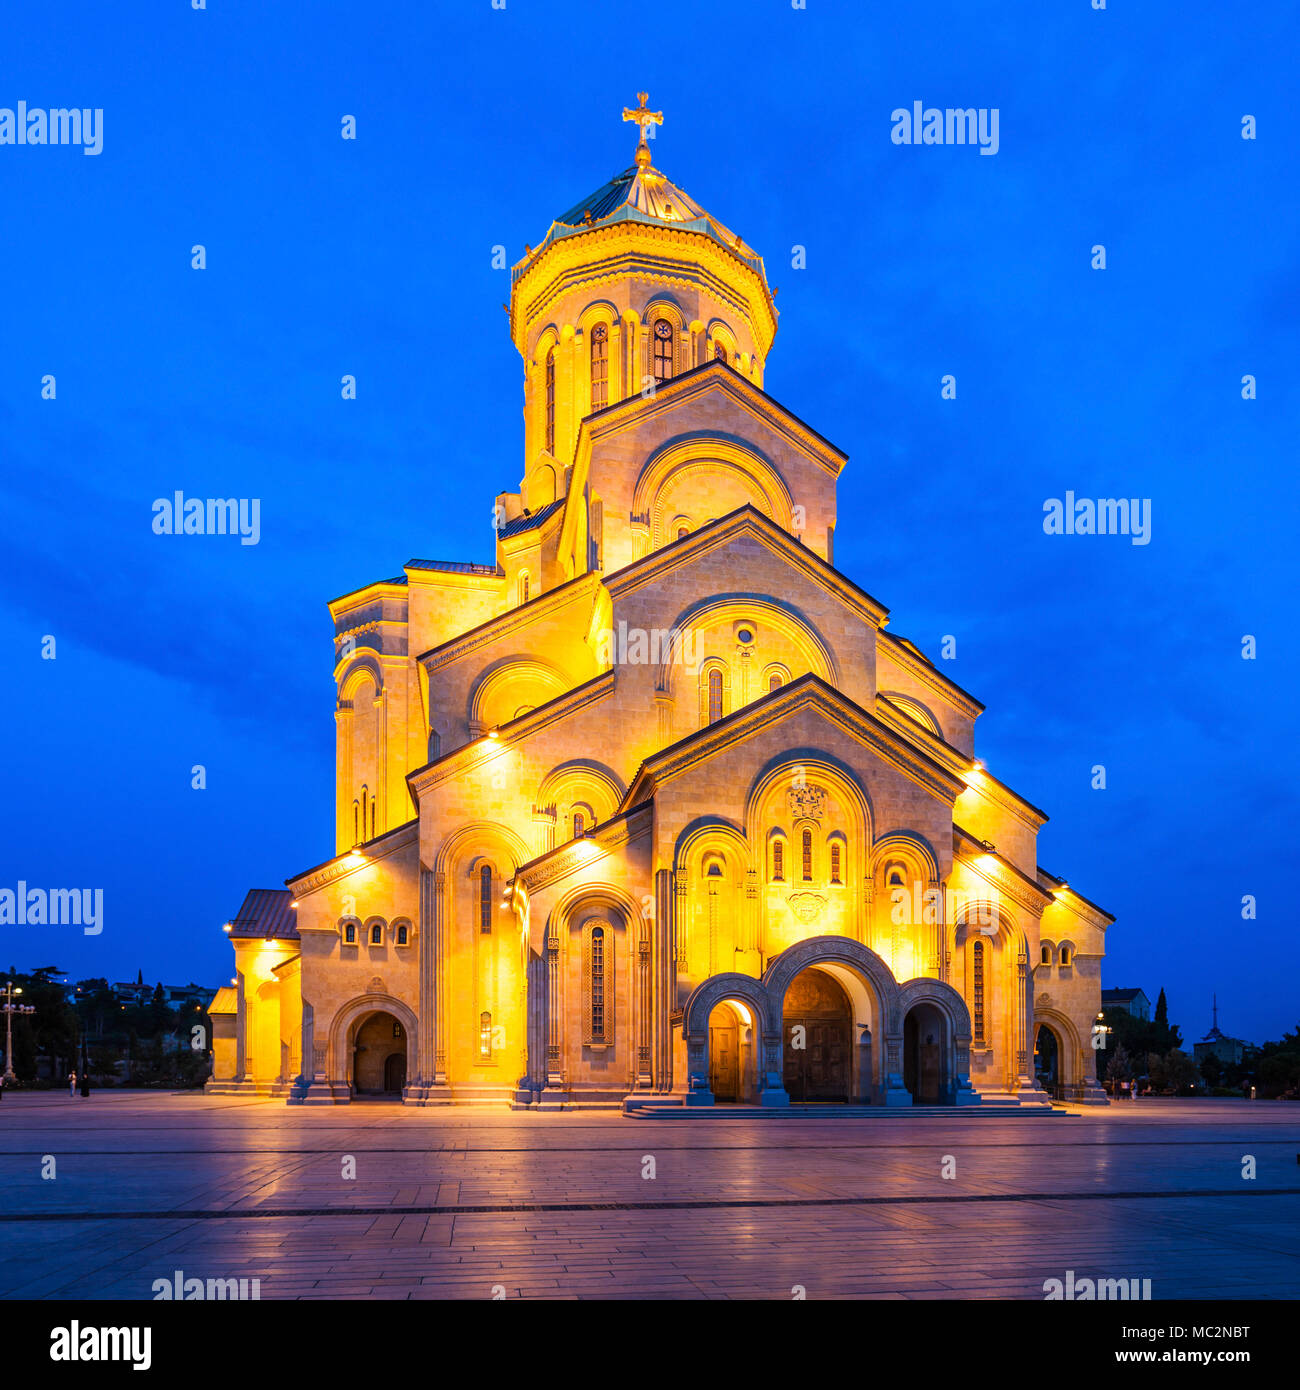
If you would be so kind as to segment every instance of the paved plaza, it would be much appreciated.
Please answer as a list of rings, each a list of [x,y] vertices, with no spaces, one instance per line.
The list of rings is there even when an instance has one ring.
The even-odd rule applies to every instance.
[[[150,1299],[156,1278],[259,1278],[261,1298],[493,1298],[624,1298],[789,1299],[798,1285],[812,1298],[1040,1298],[1049,1277],[1151,1278],[1153,1297],[1300,1299],[1300,1107],[1278,1103],[1145,1101],[1053,1116],[997,1118],[972,1115],[632,1121],[615,1114],[414,1109],[379,1102],[309,1109],[227,1096],[96,1092],[88,1101],[56,1093],[9,1093],[0,1105],[0,1297]],[[1254,1156],[1256,1177],[1243,1178],[1244,1156]]]

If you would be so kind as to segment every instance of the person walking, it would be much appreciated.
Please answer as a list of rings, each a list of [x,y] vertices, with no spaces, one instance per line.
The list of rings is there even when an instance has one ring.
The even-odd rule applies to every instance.
[[[76,1097],[77,1077],[75,1070],[69,1072],[69,1094],[70,1098]]]

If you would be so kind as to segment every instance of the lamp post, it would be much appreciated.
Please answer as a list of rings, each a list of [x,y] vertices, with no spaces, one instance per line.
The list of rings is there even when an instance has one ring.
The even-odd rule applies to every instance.
[[[12,1064],[12,1018],[14,1014],[31,1015],[36,1011],[34,1006],[14,1004],[14,997],[23,993],[21,987],[15,987],[11,981],[7,981],[5,987],[5,1001],[2,1006],[6,1019],[6,1058],[4,1076],[4,1082],[17,1081]]]

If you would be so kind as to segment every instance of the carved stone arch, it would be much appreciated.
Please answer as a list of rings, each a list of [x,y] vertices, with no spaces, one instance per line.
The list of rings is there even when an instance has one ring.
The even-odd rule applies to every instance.
[[[350,704],[360,686],[368,679],[374,688],[376,698],[383,694],[384,686],[383,667],[378,657],[368,651],[359,651],[339,662],[335,672],[340,707]]]
[[[873,842],[871,858],[873,876],[877,875],[889,861],[900,858],[907,862],[914,863],[923,874],[927,882],[937,882],[940,876],[940,868],[937,855],[927,838],[916,832],[904,830],[890,832]]]
[[[917,977],[900,986],[898,997],[900,1016],[904,1018],[910,1009],[919,1003],[930,1003],[940,1010],[949,1021],[956,1041],[970,1043],[972,1024],[969,1010],[961,995],[950,984],[928,977]]]
[[[711,851],[719,851],[736,860],[738,882],[752,866],[753,853],[751,844],[735,825],[719,817],[702,817],[690,823],[679,835],[674,848],[674,860],[675,872],[689,874],[702,863],[704,855]]]
[[[1087,1071],[1083,1046],[1076,1026],[1069,1016],[1052,1007],[1041,1007],[1035,1004],[1033,1023],[1035,1035],[1031,1043],[1031,1049],[1036,1048],[1036,1033],[1039,1026],[1046,1026],[1055,1033],[1058,1046],[1058,1081],[1065,1085],[1074,1085],[1086,1079]]]
[[[453,864],[476,846],[485,850],[494,846],[504,851],[504,859],[510,864],[511,875],[533,856],[517,833],[509,827],[496,822],[477,821],[464,824],[453,831],[444,839],[437,852],[434,868],[436,874],[444,875],[449,883]]]
[[[842,827],[848,836],[848,847],[859,872],[863,872],[875,814],[868,793],[853,770],[832,755],[817,749],[789,749],[776,756],[756,776],[747,794],[744,815],[745,833],[751,844],[762,842],[767,828],[761,824],[762,809],[774,786],[783,780],[792,783],[795,770],[799,770],[807,784],[828,786],[850,807],[856,818],[856,823]]]
[[[544,703],[570,690],[572,683],[556,665],[541,658],[512,656],[498,660],[479,673],[472,686],[467,704],[467,720],[471,737],[479,736],[490,728],[508,722],[521,702],[522,692],[539,697],[530,701],[535,705]],[[504,697],[507,703],[498,711],[499,697]]]
[[[371,940],[373,928],[377,925],[381,932],[381,944],[385,944],[388,923],[386,919],[379,915],[372,915],[364,920],[363,929],[363,939],[365,944],[369,945],[373,944]]]
[[[658,671],[656,689],[672,694],[677,671],[687,668],[683,648],[684,634],[726,627],[740,615],[750,617],[759,628],[768,623],[801,652],[811,672],[838,689],[841,680],[839,663],[833,647],[823,636],[813,621],[791,605],[765,597],[743,593],[714,594],[679,611],[669,627],[671,635]],[[785,684],[789,684],[789,670],[783,666],[786,676]],[[695,664],[701,659],[696,651]]]
[[[710,321],[706,329],[706,360],[711,361],[716,360],[715,347],[720,344],[727,353],[726,363],[735,368],[739,358],[739,345],[734,330],[723,321],[715,318]]]
[[[407,1076],[419,1076],[418,1035],[419,1025],[415,1012],[401,1000],[387,993],[367,992],[348,1001],[337,1010],[329,1028],[329,1075],[337,1083],[352,1085],[352,1044],[357,1029],[370,1014],[386,1011],[400,1022],[405,1034],[407,1058]]]
[[[730,436],[708,431],[700,431],[670,439],[647,458],[641,469],[634,490],[631,514],[649,519],[651,548],[655,549],[677,538],[665,536],[668,518],[682,508],[665,510],[668,496],[682,469],[706,467],[725,476],[735,474],[747,482],[742,490],[750,504],[784,529],[792,529],[795,505],[782,475],[769,459],[753,447]],[[736,509],[728,505],[714,515]]]
[[[1062,968],[1074,969],[1076,962],[1077,948],[1073,940],[1066,938],[1056,944],[1055,963]]]
[[[531,359],[534,368],[540,368],[544,362],[547,354],[553,347],[558,348],[563,339],[563,333],[560,326],[552,321],[546,324],[540,331],[534,343]]]
[[[1039,945],[1040,950],[1039,959],[1035,964],[1041,966],[1054,964],[1056,960],[1056,943],[1051,939],[1040,936]],[[1042,960],[1042,954],[1045,947],[1047,952],[1047,960]]]
[[[779,1038],[779,1020],[774,1021],[771,997],[764,983],[750,976],[734,972],[724,972],[704,980],[693,990],[684,1007],[682,1023],[683,1034],[688,1047],[689,1069],[693,1080],[697,1072],[696,1049],[703,1057],[703,1076],[707,1090],[708,1065],[708,1023],[710,1014],[717,1005],[731,998],[738,999],[753,1010],[759,1035],[766,1040]]]
[[[885,698],[926,729],[937,738],[944,739],[941,725],[929,707],[912,695],[904,694],[900,692],[882,690],[878,693]]]
[[[762,977],[778,1028],[783,1015],[785,995],[794,978],[804,970],[822,964],[841,965],[855,973],[872,990],[887,1035],[897,1034],[901,1027],[898,986],[885,961],[868,947],[850,937],[825,935],[806,939],[791,946],[772,959]]]
[[[399,916],[392,919],[389,925],[392,940],[394,945],[403,945],[408,946],[414,943],[416,936],[416,927],[412,919],[406,916]],[[399,932],[402,927],[406,928],[407,937],[404,943],[399,942]]]
[[[602,823],[612,817],[621,803],[625,790],[620,778],[604,764],[593,759],[577,758],[556,765],[544,777],[539,787],[535,805],[543,809],[580,795],[592,805]]]

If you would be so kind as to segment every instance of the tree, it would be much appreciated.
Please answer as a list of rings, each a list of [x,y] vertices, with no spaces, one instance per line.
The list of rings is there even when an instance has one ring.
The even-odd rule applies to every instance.
[[[1194,1059],[1181,1049],[1175,1048],[1168,1053],[1164,1060],[1168,1086],[1173,1094],[1184,1095],[1192,1092],[1199,1077]]]
[[[1106,1079],[1114,1083],[1124,1082],[1131,1078],[1132,1073],[1129,1055],[1122,1043],[1118,1043],[1109,1060],[1106,1071]]]
[[[1220,1086],[1223,1079],[1223,1064],[1216,1054],[1211,1052],[1202,1058],[1199,1067],[1200,1074],[1206,1085],[1212,1089]]]

